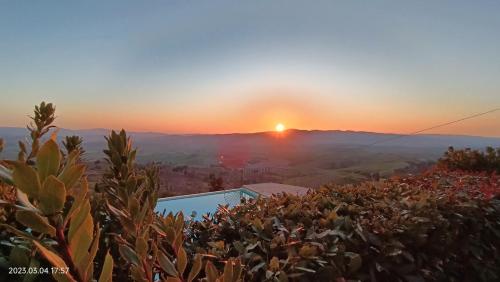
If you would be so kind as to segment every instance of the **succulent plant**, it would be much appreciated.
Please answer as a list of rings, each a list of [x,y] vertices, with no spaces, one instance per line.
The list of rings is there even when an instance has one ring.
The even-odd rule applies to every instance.
[[[108,147],[104,152],[107,157],[108,169],[94,189],[90,190],[85,175],[85,166],[81,163],[82,139],[76,136],[66,137],[62,143],[66,150],[62,151],[56,141],[57,136],[54,131],[51,137],[40,146],[42,138],[52,128],[56,110],[51,104],[41,103],[36,109],[29,129],[31,141],[30,147],[24,142],[19,142],[20,152],[17,160],[0,160],[0,215],[2,219],[0,237],[5,247],[0,247],[0,267],[13,266],[33,267],[44,266],[61,270],[53,273],[53,278],[58,281],[108,281],[114,280],[135,281],[153,281],[160,278],[167,281],[193,281],[198,280],[235,282],[239,280],[242,268],[238,259],[228,259],[223,269],[218,269],[201,253],[188,253],[186,247],[186,226],[183,214],[160,215],[154,212],[158,190],[158,167],[152,166],[140,169],[134,164],[136,151],[132,147],[131,141],[123,130],[118,133],[113,131],[106,139]],[[39,275],[45,275],[43,279],[47,279],[47,273],[25,275],[24,281],[33,281]]]
[[[82,155],[85,153],[82,146],[83,140],[81,137],[77,136],[65,136],[64,141],[63,139],[62,143],[65,149],[68,154],[74,151],[79,151],[81,156]]]
[[[112,245],[111,254],[118,263],[114,267],[122,270],[118,275],[122,275],[126,278],[132,277],[137,281],[153,281],[153,267],[157,251],[151,227],[155,219],[154,208],[157,199],[158,181],[157,168],[153,167],[140,171],[135,168],[134,163],[136,151],[132,149],[132,142],[123,129],[119,134],[114,131],[106,139],[109,147],[104,151],[109,167],[102,180],[96,187],[96,191],[102,192],[96,198],[96,205],[100,210],[101,215],[97,217],[105,230],[107,238],[106,243]]]
[[[35,108],[34,125],[30,126],[32,142],[31,152],[26,159],[22,157],[15,161],[4,161],[8,167],[3,167],[2,177],[4,182],[13,186],[17,199],[16,203],[4,201],[2,203],[15,208],[16,227],[11,224],[1,224],[12,233],[11,241],[21,240],[24,246],[30,245],[34,248],[54,267],[61,270],[54,274],[54,278],[59,281],[93,281],[94,260],[99,242],[100,231],[99,227],[95,226],[91,214],[88,193],[88,185],[84,176],[85,166],[77,162],[81,152],[77,150],[70,153],[64,158],[57,143],[55,134],[39,147],[39,139],[52,127],[51,123],[54,119],[54,112],[51,104],[43,103]],[[16,245],[11,252],[15,257],[26,256]]]

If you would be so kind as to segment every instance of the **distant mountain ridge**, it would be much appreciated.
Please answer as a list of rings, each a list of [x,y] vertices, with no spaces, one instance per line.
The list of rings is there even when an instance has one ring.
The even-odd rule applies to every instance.
[[[384,133],[332,130],[310,130],[290,129],[280,134],[275,132],[238,133],[220,134],[171,134],[151,132],[128,132],[139,149],[138,159],[163,160],[174,155],[181,155],[185,157],[194,154],[205,155],[211,158],[215,158],[222,152],[266,153],[279,151],[294,152],[308,150],[326,150],[334,148],[347,148],[373,151],[380,150],[389,151],[393,150],[418,149],[423,152],[430,151],[435,152],[444,150],[449,146],[479,148],[483,148],[487,146],[500,147],[500,138],[475,136],[426,134],[409,136],[397,138],[402,135]],[[112,130],[98,128],[81,130],[59,129],[58,136],[77,135],[83,137],[85,149],[89,158],[100,158],[105,144],[104,136],[108,135]],[[14,157],[17,152],[17,141],[27,137],[28,132],[25,128],[13,127],[0,127],[0,138],[4,139],[6,143],[4,157]],[[365,146],[375,142],[381,142],[372,146]]]

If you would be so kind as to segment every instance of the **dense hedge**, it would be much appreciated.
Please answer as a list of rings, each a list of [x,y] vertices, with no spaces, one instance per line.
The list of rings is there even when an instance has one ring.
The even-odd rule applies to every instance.
[[[329,186],[302,197],[282,195],[256,201],[230,210],[221,210],[211,219],[191,224],[190,250],[206,249],[215,256],[240,256],[247,267],[246,280],[252,281],[296,279],[300,281],[324,281],[348,279],[358,279],[366,281],[498,281],[500,277],[500,201],[482,190],[499,192],[500,182],[494,175],[466,174],[439,170],[419,176],[357,185]]]

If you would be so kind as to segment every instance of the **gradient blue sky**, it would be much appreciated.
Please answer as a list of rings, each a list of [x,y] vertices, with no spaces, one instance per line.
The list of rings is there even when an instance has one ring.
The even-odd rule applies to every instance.
[[[167,1],[56,1],[0,1],[0,126],[23,126],[33,106],[43,100],[55,103],[58,109],[58,126],[70,128],[125,128],[130,130],[172,132],[246,132],[272,129],[278,121],[289,127],[308,129],[345,129],[390,132],[409,132],[500,106],[500,1]],[[500,136],[500,112],[431,132]]]

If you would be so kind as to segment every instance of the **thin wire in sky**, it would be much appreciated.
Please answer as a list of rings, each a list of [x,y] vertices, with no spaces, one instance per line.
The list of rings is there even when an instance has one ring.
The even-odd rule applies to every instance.
[[[467,120],[475,118],[495,112],[500,110],[500,108],[495,108],[488,111],[461,118],[459,119],[444,123],[433,126],[413,132],[406,134],[402,134],[392,137],[387,138],[382,140],[379,140],[369,144],[363,145],[361,146],[365,147],[369,147],[378,144],[398,139],[415,135],[423,132],[442,127],[461,122]]]

